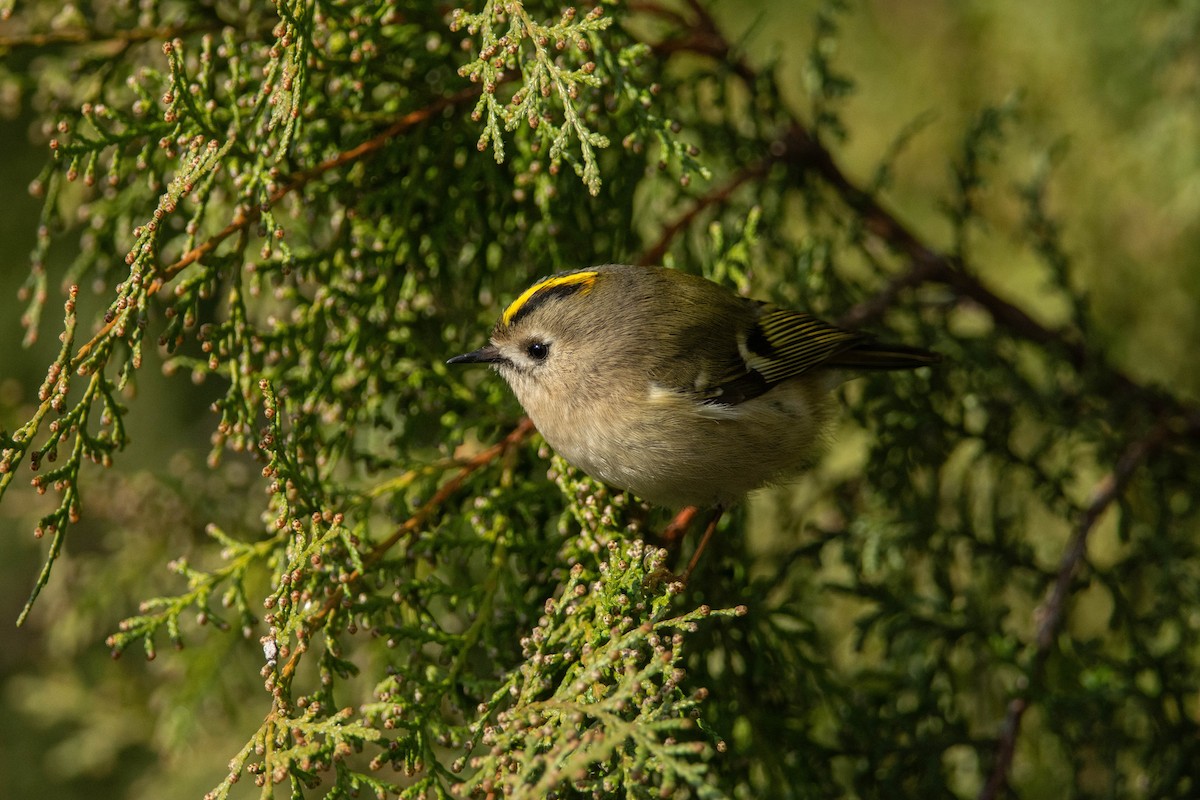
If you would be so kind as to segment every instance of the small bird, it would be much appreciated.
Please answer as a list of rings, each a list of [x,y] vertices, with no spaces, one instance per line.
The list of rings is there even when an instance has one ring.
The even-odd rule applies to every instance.
[[[938,363],[940,356],[924,349],[880,343],[866,334],[845,330],[805,314],[743,297],[707,279],[662,267],[606,265],[557,274],[532,285],[503,310],[486,347],[448,359],[448,364],[487,363],[502,375],[546,441],[568,462],[597,479],[661,506],[727,507],[752,490],[811,468],[823,449],[835,409],[831,392],[843,379],[843,371],[912,369]]]

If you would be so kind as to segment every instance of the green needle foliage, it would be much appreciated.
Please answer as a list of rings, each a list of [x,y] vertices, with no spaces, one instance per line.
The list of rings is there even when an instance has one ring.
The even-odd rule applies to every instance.
[[[947,248],[893,215],[887,196],[895,164],[919,128],[905,122],[869,184],[842,172],[836,147],[849,132],[839,112],[855,85],[835,59],[843,4],[830,2],[812,17],[804,109],[788,103],[776,72],[749,57],[700,3],[480,2],[461,8],[421,2],[140,3],[95,0],[84,7],[10,6],[0,83],[34,103],[53,156],[31,188],[44,206],[22,299],[27,342],[54,329],[62,302],[61,344],[29,410],[0,433],[0,501],[26,504],[19,481],[54,499],[32,527],[49,544],[19,622],[53,631],[86,610],[48,600],[77,540],[111,542],[91,581],[140,597],[105,639],[113,656],[173,645],[190,676],[171,705],[208,709],[223,690],[260,720],[206,765],[211,797],[1194,797],[1200,788],[1199,408],[1114,366],[1049,206],[1054,152],[1021,161],[1009,139],[1023,123],[1017,104],[984,105],[944,163],[953,180],[942,202]],[[480,370],[448,373],[443,359],[478,346],[502,305],[540,275],[607,261],[663,262],[900,341],[927,344],[946,356],[941,368],[860,378],[843,389],[847,421],[827,465],[729,515],[686,587],[676,579],[699,537],[662,538],[668,517],[552,461],[499,379]],[[180,395],[209,406],[207,466],[191,466],[189,435],[158,445],[183,456],[153,479],[122,470],[145,370],[162,370]],[[1025,305],[994,290],[986,266],[1002,241],[1036,263],[1041,298]]]

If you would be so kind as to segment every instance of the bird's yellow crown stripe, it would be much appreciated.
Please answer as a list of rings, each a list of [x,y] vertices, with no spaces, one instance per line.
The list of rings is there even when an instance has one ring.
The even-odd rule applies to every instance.
[[[554,290],[577,285],[584,291],[589,291],[598,274],[594,271],[583,271],[554,276],[535,283],[524,292],[505,309],[501,317],[503,325],[509,325],[530,301],[544,291]]]

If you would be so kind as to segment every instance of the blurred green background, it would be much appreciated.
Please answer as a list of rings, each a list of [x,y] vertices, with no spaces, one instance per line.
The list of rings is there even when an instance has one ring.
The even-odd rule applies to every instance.
[[[1038,168],[1029,155],[1059,145],[1049,205],[1064,225],[1063,237],[1094,312],[1094,333],[1115,364],[1138,380],[1167,384],[1182,398],[1200,398],[1200,374],[1194,369],[1200,299],[1200,115],[1196,106],[1200,84],[1199,11],[1191,4],[1168,2],[1095,3],[1082,0],[1007,3],[875,0],[845,16],[833,63],[857,83],[841,110],[850,136],[835,150],[847,173],[865,183],[906,125],[923,121],[897,163],[887,199],[897,214],[936,247],[949,245],[950,228],[936,199],[949,194],[950,164],[969,120],[981,107],[1019,98],[1020,118],[1003,155],[1019,180]],[[137,599],[120,585],[97,584],[88,565],[137,547],[141,564],[164,565],[179,549],[168,545],[163,526],[178,524],[187,542],[189,511],[129,473],[140,469],[183,485],[220,479],[213,493],[256,490],[252,474],[206,475],[203,462],[213,418],[204,411],[208,395],[182,375],[164,378],[149,354],[138,384],[131,446],[120,460],[125,479],[97,480],[85,503],[85,520],[68,538],[67,551],[30,622],[21,630],[12,626],[40,567],[46,545],[31,534],[41,504],[28,487],[15,487],[0,512],[0,670],[0,795],[7,797],[159,797],[163,785],[151,779],[170,771],[180,795],[198,796],[218,781],[223,749],[206,746],[250,731],[261,710],[238,702],[251,688],[230,683],[203,706],[192,704],[170,653],[147,665],[133,653],[114,664],[103,642],[118,620],[134,611]],[[48,155],[31,98],[0,91],[0,426],[10,429],[25,417],[57,344],[59,298],[51,301],[35,347],[20,349],[22,306],[14,297],[25,276],[40,207],[26,190]],[[796,108],[808,108],[802,65],[812,37],[812,4],[782,0],[716,3],[716,13],[756,64],[777,60]],[[977,260],[989,286],[1038,310],[1039,279],[1028,254],[993,243]],[[102,541],[88,537],[98,525],[116,525],[123,531]],[[997,192],[992,214],[1018,214]],[[54,250],[60,268],[70,257],[64,245]],[[1040,308],[1052,322],[1054,308]]]

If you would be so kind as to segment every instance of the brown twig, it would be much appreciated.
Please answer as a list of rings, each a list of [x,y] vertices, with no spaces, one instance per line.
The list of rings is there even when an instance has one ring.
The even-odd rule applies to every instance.
[[[701,557],[714,534],[718,524],[724,513],[724,508],[718,505],[715,509],[696,548],[679,580],[686,585],[699,563]]]
[[[404,115],[382,132],[354,147],[332,157],[310,169],[295,173],[288,182],[270,195],[265,207],[272,207],[288,195],[300,189],[315,178],[366,156],[382,148],[398,135],[427,120],[444,110],[477,94],[479,89],[472,88],[439,99],[427,106]],[[239,208],[231,222],[219,232],[182,255],[174,262],[158,270],[146,289],[147,295],[152,296],[187,267],[198,262],[210,254],[228,238],[243,231],[261,218],[264,206],[259,203]],[[77,369],[89,353],[116,327],[120,318],[116,317],[99,329],[92,338],[81,346],[71,361],[71,370]]]
[[[1063,554],[1059,570],[1046,598],[1034,614],[1038,622],[1036,631],[1034,660],[1027,674],[1027,681],[1023,693],[1010,701],[997,743],[996,757],[988,779],[978,796],[979,800],[995,800],[1007,785],[1022,718],[1031,701],[1031,696],[1040,680],[1064,618],[1072,581],[1086,555],[1089,535],[1105,512],[1123,493],[1135,473],[1166,440],[1171,426],[1164,420],[1144,436],[1130,443],[1119,456],[1114,467],[1093,489],[1091,500],[1078,519]]]
[[[767,172],[771,164],[777,162],[778,158],[769,157],[755,162],[739,171],[727,182],[698,197],[689,209],[674,221],[665,226],[656,243],[646,250],[636,259],[636,263],[643,265],[653,265],[660,264],[671,243],[679,233],[689,227],[698,215],[711,206],[725,202],[739,187],[753,179],[760,177]]]
[[[105,32],[80,28],[38,33],[13,34],[0,36],[0,49],[39,48],[61,45],[113,45],[122,47],[141,42],[161,40],[170,40],[177,37],[217,29],[216,24],[173,27],[168,26],[160,27],[136,28],[120,31]]]
[[[470,88],[449,96],[440,98],[429,105],[402,116],[382,132],[352,148],[328,159],[309,169],[295,173],[286,184],[270,195],[266,206],[273,206],[317,177],[358,160],[381,149],[397,136],[415,126],[428,120],[444,110],[478,94],[480,89]],[[232,234],[249,226],[261,217],[263,205],[255,204],[241,211],[227,227],[205,242],[186,253],[175,262],[163,268],[152,284],[148,287],[148,291],[157,291],[161,284],[171,279],[188,266],[198,261],[213,250]]]
[[[736,53],[707,9],[697,0],[686,0],[693,17],[678,27],[679,34],[655,45],[654,49],[661,54],[668,55],[674,52],[688,52],[707,56],[720,63],[729,65],[734,73],[753,87],[758,78],[758,73],[740,53]],[[652,2],[639,3],[636,10],[668,19],[682,20],[682,14]]]
[[[896,301],[902,292],[931,281],[936,272],[935,266],[929,263],[914,263],[907,271],[890,279],[883,288],[867,299],[853,306],[846,312],[837,318],[836,322],[839,326],[852,329],[860,327],[883,316]]]
[[[531,435],[536,428],[528,417],[522,419],[514,429],[498,442],[467,461],[455,475],[440,486],[431,498],[391,533],[388,537],[377,544],[363,559],[364,571],[377,563],[400,541],[420,530],[432,514],[457,492],[472,473],[487,465]],[[362,578],[362,570],[353,570],[321,607],[310,619],[310,630],[323,620],[341,603],[347,589]],[[293,675],[303,651],[297,647],[280,671],[281,678],[288,679]]]

